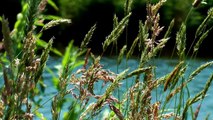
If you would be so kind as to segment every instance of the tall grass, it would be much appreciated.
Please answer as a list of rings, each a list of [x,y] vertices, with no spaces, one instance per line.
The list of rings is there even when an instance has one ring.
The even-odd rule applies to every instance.
[[[117,74],[103,67],[100,62],[104,53],[112,44],[116,46],[120,35],[127,29],[131,14],[132,0],[126,0],[125,5],[125,17],[119,21],[115,15],[114,20],[113,31],[108,35],[103,43],[103,51],[101,55],[95,56],[87,46],[97,26],[93,25],[86,35],[79,49],[72,50],[73,46],[72,41],[68,46],[66,52],[63,57],[61,73],[56,80],[57,94],[53,96],[51,107],[52,120],[56,120],[61,118],[66,119],[98,119],[106,107],[111,111],[107,114],[104,114],[104,119],[118,119],[122,120],[126,119],[135,120],[183,119],[191,119],[195,120],[199,114],[200,108],[213,79],[213,73],[211,73],[203,89],[194,96],[190,97],[184,94],[185,91],[190,92],[187,86],[190,82],[194,82],[197,75],[202,71],[213,64],[213,60],[201,65],[187,76],[186,71],[188,68],[186,58],[188,55],[186,49],[186,34],[187,24],[183,22],[176,36],[176,47],[179,58],[177,64],[172,71],[158,78],[155,72],[156,66],[148,63],[149,61],[156,57],[170,39],[169,37],[174,25],[174,20],[172,20],[168,29],[163,37],[159,38],[161,33],[165,28],[159,24],[160,17],[159,10],[166,1],[160,0],[155,4],[147,3],[147,16],[145,21],[139,21],[139,29],[138,34],[130,48],[126,45],[123,46],[118,57],[118,65],[125,56],[127,61],[131,57],[137,45],[141,54],[140,54],[138,67],[132,71],[128,68]],[[46,0],[30,0],[23,5],[27,5],[23,12],[23,21],[27,24],[17,24],[12,32],[10,31],[7,20],[3,15],[2,20],[2,32],[4,37],[3,41],[5,49],[5,53],[1,53],[1,57],[0,61],[3,74],[4,85],[1,89],[0,104],[0,118],[5,119],[33,119],[35,115],[42,119],[46,119],[37,111],[42,104],[35,101],[35,96],[42,95],[41,90],[38,85],[42,83],[41,77],[46,65],[50,51],[52,50],[53,38],[45,44],[45,48],[41,55],[36,54],[36,50],[39,42],[39,36],[43,31],[61,23],[69,23],[72,21],[65,19],[53,20],[43,26],[40,32],[36,33],[36,22],[44,9],[47,2]],[[194,55],[199,49],[199,47],[208,34],[212,27],[207,28],[208,23],[212,20],[213,14],[211,7],[206,18],[198,28],[195,35],[195,39],[198,40],[194,47]],[[128,88],[126,92],[119,98],[114,94],[124,80],[133,80],[132,86]],[[163,85],[163,93],[166,95],[165,99],[153,99],[152,92],[159,89]],[[70,106],[65,115],[61,115],[63,107],[66,101],[66,97],[71,94],[74,102],[68,103]],[[103,82],[104,93],[98,94],[95,91],[95,87],[98,82]],[[77,58],[86,52],[83,64]],[[197,102],[201,103],[196,110],[192,110],[192,105]],[[169,103],[175,103],[174,110],[170,111]],[[199,3],[195,0],[191,7],[198,7]],[[78,65],[83,65],[75,72],[71,71]],[[36,110],[32,110],[32,106],[37,106]]]

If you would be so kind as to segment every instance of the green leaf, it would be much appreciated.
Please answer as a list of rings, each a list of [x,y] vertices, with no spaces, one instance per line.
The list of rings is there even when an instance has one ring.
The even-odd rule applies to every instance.
[[[41,120],[47,120],[47,118],[45,118],[43,114],[37,111],[35,113],[37,117]]]
[[[51,1],[53,0],[49,0],[47,1],[49,5],[55,9],[57,12],[59,9],[55,3],[56,2]]]
[[[50,15],[42,15],[42,18],[45,20],[55,20],[62,19],[60,16]]]
[[[40,46],[44,48],[46,47],[48,43],[43,40],[39,39],[37,39],[36,42],[37,46]],[[51,48],[50,51],[59,56],[63,56],[63,55],[60,51],[55,48]]]
[[[57,89],[57,88],[59,84],[59,80],[54,71],[53,71],[48,67],[44,68],[46,69],[48,73],[52,76],[52,82],[55,88]]]
[[[36,43],[38,46],[45,47],[47,46],[47,42],[44,41],[40,39],[39,39],[35,41],[37,42]]]
[[[51,50],[50,51],[59,56],[63,56],[63,55],[59,50],[55,48],[51,48]]]
[[[75,68],[84,64],[84,61],[76,61],[73,67],[74,68]]]
[[[55,88],[58,89],[59,81],[59,79],[55,77],[53,77],[52,80],[52,82]]]

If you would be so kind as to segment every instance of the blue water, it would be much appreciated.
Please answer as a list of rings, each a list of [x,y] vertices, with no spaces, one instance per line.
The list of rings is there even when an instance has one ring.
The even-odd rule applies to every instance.
[[[42,101],[43,105],[43,107],[38,109],[39,112],[43,113],[44,117],[46,117],[48,120],[51,119],[51,102],[52,98],[57,92],[56,88],[53,87],[52,81],[53,77],[52,76],[49,72],[45,71],[44,75],[43,73],[43,78],[46,85],[46,89],[44,95],[45,96]],[[131,69],[129,71],[135,70],[138,66],[138,59],[131,59],[126,62],[124,59],[121,64],[117,67],[116,58],[109,58],[103,57],[101,61],[104,66],[104,69],[108,69],[113,72],[118,73],[122,72],[122,71],[127,68]],[[210,76],[213,72],[213,66],[210,66],[201,72],[188,86],[188,87],[190,91],[190,96],[192,97],[196,94],[202,90],[206,82]],[[157,66],[156,67],[155,72],[157,76],[155,76],[156,78],[161,77],[169,73],[173,70],[174,66],[178,64],[178,60],[174,59],[169,59],[159,58],[161,59],[157,59],[151,60],[149,64]],[[203,119],[208,115],[206,114],[210,114],[210,119],[213,119],[213,83],[207,92],[207,96],[204,100],[202,104],[200,112],[197,120],[201,120]],[[57,77],[59,73],[60,66],[61,60],[57,58],[54,58],[50,57],[48,61],[47,66],[53,71],[55,76]],[[187,61],[188,65],[187,71],[184,76],[188,76],[190,72],[191,72],[204,63],[213,60],[207,59],[209,60],[193,60]],[[157,90],[152,93],[153,95],[152,101],[160,101],[164,99],[166,95],[167,94],[161,94],[162,90],[163,92],[163,87],[159,87],[158,90]],[[118,89],[119,93],[124,93],[127,89],[129,87],[133,84],[134,79],[132,78],[122,82],[122,86]],[[104,92],[104,88],[101,88],[102,83],[97,83],[95,87],[96,89],[95,93],[100,94]],[[168,107],[172,109],[174,106],[174,102],[170,103]],[[198,105],[199,102],[195,104],[193,106],[194,110]],[[66,111],[67,111],[66,106],[65,109],[63,109],[62,113]],[[115,97],[118,94],[118,93],[115,93]],[[35,117],[36,120],[40,118]],[[39,99],[39,97],[36,98]]]

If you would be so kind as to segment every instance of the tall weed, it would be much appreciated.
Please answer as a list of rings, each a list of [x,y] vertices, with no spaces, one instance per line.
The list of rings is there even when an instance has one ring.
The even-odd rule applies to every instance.
[[[201,91],[194,96],[188,96],[183,93],[186,91],[190,94],[188,87],[189,82],[194,82],[195,77],[202,71],[213,64],[213,61],[205,63],[194,70],[187,76],[186,72],[188,68],[186,49],[186,34],[187,24],[183,22],[176,36],[176,47],[179,60],[174,68],[171,72],[159,77],[155,74],[156,66],[149,63],[152,59],[156,57],[170,39],[169,36],[174,25],[174,20],[172,20],[165,35],[161,38],[159,38],[164,27],[159,24],[160,17],[159,10],[166,0],[160,0],[155,4],[147,3],[147,16],[145,21],[139,21],[138,34],[130,48],[126,45],[122,48],[118,57],[118,64],[120,64],[127,50],[126,61],[131,57],[137,45],[140,52],[139,63],[136,69],[132,71],[128,68],[119,73],[115,73],[106,68],[101,64],[101,60],[104,53],[112,44],[117,45],[117,41],[122,33],[128,28],[128,23],[132,14],[131,12],[132,0],[126,0],[125,5],[125,16],[120,22],[115,15],[113,28],[112,32],[108,35],[103,43],[103,51],[101,55],[95,56],[87,46],[97,26],[93,25],[86,35],[79,49],[75,48],[72,41],[68,46],[62,60],[60,74],[58,77],[53,74],[54,80],[54,84],[57,89],[57,94],[52,97],[51,114],[53,120],[62,119],[98,119],[106,107],[111,111],[103,115],[105,119],[118,119],[122,120],[126,119],[137,120],[182,119],[197,119],[200,108],[213,79],[213,75],[211,72],[209,78]],[[2,32],[4,37],[3,41],[6,53],[2,53],[0,61],[2,67],[3,75],[4,85],[1,89],[0,104],[0,118],[5,119],[33,119],[35,115],[44,120],[43,114],[37,111],[42,105],[35,100],[35,96],[42,95],[38,87],[42,81],[41,77],[44,69],[47,68],[46,64],[50,51],[57,51],[52,49],[53,39],[52,37],[49,42],[44,44],[45,49],[40,56],[36,54],[36,47],[45,41],[39,40],[40,36],[44,30],[48,29],[62,23],[69,23],[72,21],[65,19],[59,19],[51,21],[47,24],[43,24],[40,32],[36,33],[36,22],[47,4],[47,0],[30,0],[23,4],[22,16],[15,25],[13,32],[11,32],[8,26],[8,22],[3,16],[1,17],[2,27]],[[211,7],[206,18],[196,31],[195,38],[199,41],[195,44],[194,51],[194,55],[204,39],[213,27],[207,28],[207,24],[212,18],[212,9]],[[120,99],[115,94],[116,90],[121,87],[124,80],[133,80],[132,84],[123,95]],[[153,99],[152,91],[161,89],[163,85],[163,94],[167,96],[163,99]],[[68,96],[71,95],[72,102],[68,102],[69,108],[64,115],[61,115],[63,107]],[[99,94],[95,91],[98,83],[102,83],[102,88],[104,92]],[[196,110],[189,111],[196,102],[200,103]],[[84,61],[78,61],[78,57],[83,55],[86,52]],[[197,7],[199,1],[195,0],[191,7]],[[76,72],[71,71],[79,65],[83,65]],[[173,110],[169,111],[170,108],[169,103],[175,103]],[[36,110],[32,110],[32,106],[36,106]],[[50,1],[48,2],[53,6],[56,6]]]

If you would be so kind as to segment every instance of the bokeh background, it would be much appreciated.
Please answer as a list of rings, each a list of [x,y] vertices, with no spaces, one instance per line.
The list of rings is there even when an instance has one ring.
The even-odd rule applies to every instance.
[[[43,14],[60,16],[64,18],[68,18],[72,19],[72,25],[62,25],[54,28],[50,30],[45,31],[44,35],[41,39],[48,40],[53,36],[56,38],[54,42],[54,47],[58,48],[62,52],[69,42],[69,41],[74,40],[74,45],[79,46],[85,35],[91,27],[95,24],[97,24],[97,28],[92,39],[89,44],[88,47],[92,48],[93,52],[97,54],[102,52],[102,44],[106,37],[111,31],[113,27],[113,17],[116,13],[120,21],[124,16],[124,0],[52,0],[58,7],[54,7],[49,4],[47,5],[47,9]],[[174,17],[175,21],[175,25],[170,39],[166,46],[161,53],[162,56],[170,56],[174,46],[175,42],[175,35],[178,30],[180,25],[185,19],[191,7],[194,0],[168,0],[165,4],[160,10],[161,19],[160,21],[160,25],[165,27],[162,35],[166,30],[170,22]],[[128,31],[123,34],[119,39],[118,44],[118,48],[121,48],[125,43],[126,39],[128,39],[128,46],[130,46],[136,36],[138,32],[138,26],[139,20],[145,21],[146,17],[146,0],[133,0],[132,15],[129,22]],[[194,38],[195,31],[207,14],[209,8],[213,6],[213,0],[204,0],[208,4],[203,4],[193,10],[191,14],[187,23],[187,48],[189,48]],[[21,12],[21,0],[2,0],[0,3],[0,15],[4,15],[9,20],[11,29],[13,28],[18,13]],[[209,35],[202,45],[198,54],[198,57],[205,58],[213,58],[213,48],[212,50],[213,42],[213,31],[211,31]],[[213,24],[213,20],[212,22],[206,27],[211,27]],[[153,4],[159,0],[152,0]],[[2,39],[2,34],[0,34],[0,39]],[[137,55],[138,53],[136,52],[133,54]],[[109,51],[106,55],[111,53]]]

